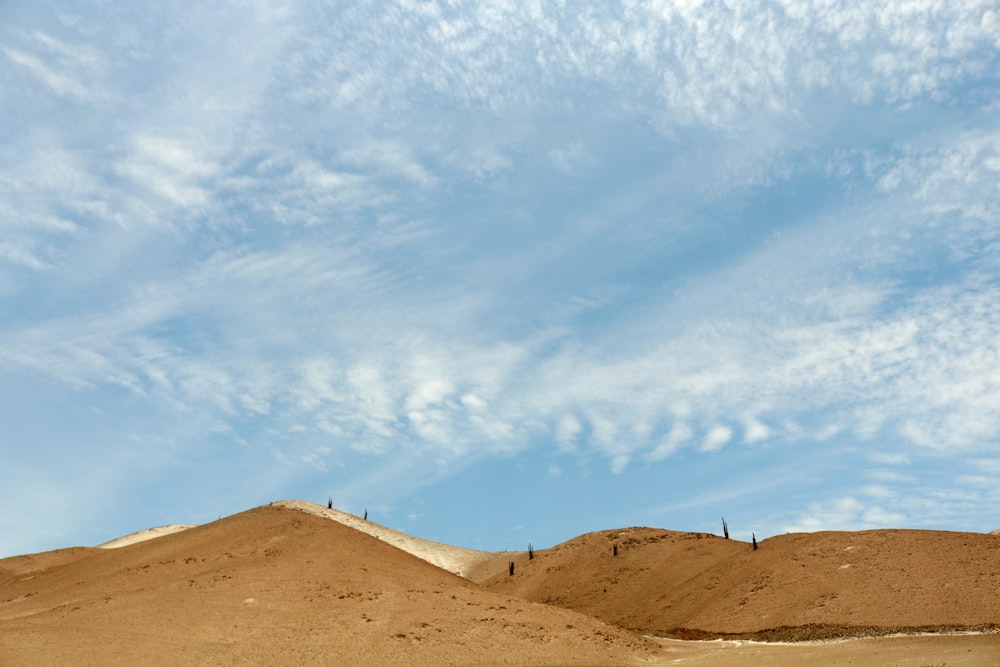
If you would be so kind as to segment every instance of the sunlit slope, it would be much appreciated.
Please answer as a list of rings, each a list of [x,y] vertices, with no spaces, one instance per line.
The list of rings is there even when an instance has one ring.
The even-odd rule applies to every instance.
[[[470,573],[496,562],[498,554],[464,548],[432,541],[389,528],[373,521],[331,508],[300,500],[278,501],[274,506],[294,509],[333,520],[377,538],[452,573],[468,578]]]
[[[649,655],[651,646],[643,639],[580,614],[493,593],[370,536],[339,523],[288,508],[262,507],[205,525],[112,550],[95,549],[28,572],[6,568],[7,575],[0,582],[0,653],[3,665],[228,664],[564,664],[626,664]]]
[[[970,628],[1000,624],[1000,536],[939,531],[885,530],[782,535],[761,542],[757,551],[748,544],[710,535],[639,528],[590,533],[535,555],[534,559],[518,566],[515,576],[496,575],[485,584],[493,590],[578,610],[623,627],[686,636],[756,633],[781,628],[772,638],[798,638],[844,634],[869,634],[893,629]]]

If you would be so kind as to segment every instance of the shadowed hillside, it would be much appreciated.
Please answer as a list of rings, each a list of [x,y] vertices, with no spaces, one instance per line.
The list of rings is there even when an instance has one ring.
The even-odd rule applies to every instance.
[[[649,657],[656,648],[649,641],[569,610],[534,604],[484,589],[363,533],[330,520],[288,508],[262,507],[205,525],[112,550],[78,549],[0,560],[0,654],[3,665],[228,664],[625,664]]]
[[[574,609],[621,626],[653,633],[688,637],[735,636],[780,639],[879,634],[895,631],[990,628],[1000,625],[1000,536],[937,531],[887,530],[782,535],[763,541],[755,552],[750,545],[710,535],[639,528],[589,533],[537,554],[534,560],[521,564],[514,577],[498,575],[484,583],[491,590]]]

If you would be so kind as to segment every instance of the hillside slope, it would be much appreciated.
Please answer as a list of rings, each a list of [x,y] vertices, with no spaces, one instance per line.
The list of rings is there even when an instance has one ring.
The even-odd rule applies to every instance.
[[[534,560],[522,564],[513,577],[498,574],[484,583],[491,590],[581,611],[610,623],[647,632],[688,637],[737,636],[778,639],[796,639],[885,633],[896,630],[986,628],[1000,625],[1000,536],[939,531],[885,530],[782,535],[763,541],[755,552],[748,544],[705,534],[683,533],[646,528],[632,528],[587,534],[537,554]],[[613,545],[618,543],[618,556],[613,555]]]
[[[494,563],[497,559],[498,554],[459,547],[428,540],[386,527],[372,521],[335,509],[304,501],[291,500],[275,502],[273,506],[289,508],[333,520],[379,539],[445,570],[466,578],[470,578],[469,573],[482,569],[485,564]],[[503,564],[499,567],[493,567],[493,573],[498,572],[507,565]]]

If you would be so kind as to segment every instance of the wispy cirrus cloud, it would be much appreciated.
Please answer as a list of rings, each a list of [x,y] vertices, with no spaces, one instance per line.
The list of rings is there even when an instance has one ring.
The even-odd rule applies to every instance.
[[[276,8],[221,5],[183,12],[70,4],[51,12],[22,7],[0,35],[0,87],[24,105],[4,116],[0,174],[0,366],[15,376],[84,396],[95,407],[135,415],[128,438],[106,438],[109,456],[133,466],[130,449],[169,423],[170,459],[214,466],[200,450],[239,462],[250,478],[270,489],[300,475],[317,485],[350,469],[352,493],[382,485],[400,497],[490,457],[521,459],[569,488],[580,469],[621,481],[651,469],[720,464],[743,455],[772,470],[775,450],[808,468],[811,456],[841,456],[896,467],[825,492],[808,513],[772,525],[868,525],[908,518],[948,483],[899,488],[929,475],[919,467],[947,453],[990,460],[998,424],[996,183],[1000,162],[992,73],[998,63],[997,11],[983,3],[889,2],[874,7],[761,1],[734,10],[715,2],[635,2],[560,7],[535,3],[307,3]],[[711,489],[698,496],[709,506],[723,497]],[[264,459],[280,470],[266,483]]]
[[[337,49],[325,52],[312,48],[295,71],[309,83],[297,92],[309,100],[321,100],[342,108],[401,110],[446,96],[461,103],[495,109],[542,102],[567,104],[546,91],[561,89],[560,82],[583,79],[619,90],[631,88],[644,107],[665,123],[729,123],[746,110],[759,109],[793,114],[815,91],[841,91],[860,104],[881,99],[898,105],[926,97],[941,99],[956,95],[955,84],[986,75],[995,57],[995,43],[996,12],[983,3],[889,3],[873,7],[853,7],[823,3],[754,3],[737,13],[718,3],[669,4],[640,1],[620,6],[610,3],[591,4],[583,11],[529,4],[515,7],[502,3],[411,6],[389,3],[378,12],[358,6],[316,11],[316,25],[335,25]],[[302,43],[314,47],[320,40],[312,35]]]
[[[23,73],[32,77],[49,91],[57,96],[70,98],[83,102],[94,101],[106,95],[107,85],[105,79],[108,68],[101,50],[90,45],[69,44],[44,31],[36,31],[22,35],[22,48],[6,45],[2,50],[8,61]]]

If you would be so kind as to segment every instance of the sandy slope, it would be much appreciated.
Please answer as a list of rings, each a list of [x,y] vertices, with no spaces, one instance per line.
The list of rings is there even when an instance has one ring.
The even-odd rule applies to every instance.
[[[756,552],[747,544],[704,534],[682,533],[645,528],[590,533],[538,554],[534,560],[519,567],[514,577],[496,576],[485,584],[492,590],[574,609],[625,627],[692,638],[724,635],[778,639],[802,639],[849,634],[864,635],[922,628],[942,629],[992,627],[1000,623],[1000,536],[939,531],[887,530],[782,535],[762,542]],[[612,555],[615,543],[619,544],[619,556]]]
[[[522,559],[518,551],[509,554],[479,551],[436,542],[413,536],[339,510],[300,500],[275,501],[271,506],[289,508],[333,520],[377,538],[436,566],[463,577],[474,580],[487,578],[506,568],[508,559]],[[104,549],[118,548],[182,531],[195,526],[187,524],[172,524],[138,531],[103,543],[97,546]]]
[[[628,664],[651,658],[658,648],[651,642],[581,614],[493,593],[341,523],[283,507],[262,507],[205,525],[116,549],[92,549],[73,552],[72,558],[41,556],[53,563],[25,572],[25,560],[0,562],[0,661],[3,665],[270,664]]]
[[[70,563],[93,554],[97,549],[89,547],[72,547],[33,554],[23,555],[0,559],[0,582],[15,576],[26,576],[36,572],[43,571]]]
[[[98,548],[110,549],[119,548],[140,542],[160,537],[192,528],[195,525],[183,524],[171,524],[142,530],[120,537],[98,545]]]
[[[470,573],[486,564],[497,562],[498,554],[468,549],[419,538],[381,525],[354,515],[305,501],[277,501],[273,506],[294,509],[333,520],[379,539],[445,570],[467,578]],[[506,562],[498,568],[494,568],[491,574],[506,566]]]

